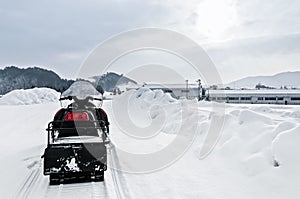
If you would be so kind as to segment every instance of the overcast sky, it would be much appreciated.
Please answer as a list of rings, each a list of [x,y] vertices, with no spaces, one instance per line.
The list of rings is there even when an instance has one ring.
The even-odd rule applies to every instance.
[[[191,0],[187,1],[179,0],[109,0],[105,1],[99,0],[53,0],[49,1],[41,0],[12,0],[8,1],[0,0],[0,68],[10,65],[14,65],[23,67],[32,66],[39,66],[54,70],[64,78],[75,78],[82,63],[92,50],[101,42],[115,34],[136,28],[150,27],[167,28],[186,35],[200,44],[207,52],[216,66],[225,84],[226,83],[246,76],[259,75],[270,75],[284,71],[300,71],[300,0]],[[176,71],[179,75],[182,71]]]

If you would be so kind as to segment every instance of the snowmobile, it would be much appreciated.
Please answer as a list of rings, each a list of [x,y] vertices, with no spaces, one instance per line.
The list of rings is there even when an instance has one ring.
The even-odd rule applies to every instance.
[[[102,104],[102,94],[96,90],[92,84],[86,81],[77,81],[70,86],[65,92],[63,92],[59,100],[64,108],[60,109],[55,115],[53,121],[50,122],[47,129],[48,137],[47,147],[44,152],[44,175],[49,175],[50,185],[58,184],[70,181],[76,181],[80,180],[89,181],[104,181],[104,172],[107,168],[107,144],[109,144],[109,140],[108,136],[109,132],[109,124],[106,113],[103,109],[99,108]],[[66,100],[68,103],[66,107]]]

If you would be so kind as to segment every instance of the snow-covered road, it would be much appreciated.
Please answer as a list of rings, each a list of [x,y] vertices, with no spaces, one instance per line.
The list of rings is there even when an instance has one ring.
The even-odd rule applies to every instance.
[[[45,128],[47,124],[52,118],[54,114],[60,107],[58,103],[50,103],[48,104],[43,104],[23,106],[0,106],[1,113],[6,113],[1,117],[2,123],[0,130],[1,138],[0,143],[1,148],[0,153],[0,172],[1,176],[0,181],[0,198],[31,199],[52,198],[62,198],[66,199],[71,198],[82,198],[86,199],[91,198],[95,199],[100,198],[117,199],[129,197],[127,188],[122,172],[113,168],[118,168],[113,164],[118,164],[118,158],[113,144],[108,145],[108,169],[105,173],[105,182],[93,182],[64,184],[53,186],[49,186],[49,177],[43,175],[43,163],[41,157],[46,146],[46,133]]]
[[[74,198],[74,194],[79,199],[102,199],[100,198],[114,199],[129,198],[128,193],[126,185],[123,180],[124,179],[121,172],[112,168],[115,168],[114,164],[117,164],[118,159],[113,146],[111,145],[108,150],[108,164],[110,165],[109,169],[105,173],[105,182],[91,182],[81,183],[63,184],[55,186],[49,186],[49,181],[48,177],[43,176],[42,163],[41,158],[37,156],[33,157],[27,157],[23,160],[27,162],[27,174],[21,180],[20,187],[17,189],[13,198],[18,199],[39,199],[43,198],[47,199],[60,198]]]

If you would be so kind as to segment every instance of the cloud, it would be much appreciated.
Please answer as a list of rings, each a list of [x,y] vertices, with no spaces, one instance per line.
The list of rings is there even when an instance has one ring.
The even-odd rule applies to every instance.
[[[281,63],[281,70],[290,69],[287,67],[295,67],[298,63],[299,45],[300,15],[299,9],[300,1],[296,0],[194,0],[187,1],[177,0],[155,0],[151,1],[129,0],[80,0],[76,1],[62,0],[43,1],[33,0],[22,1],[12,0],[0,2],[0,24],[1,28],[0,35],[0,66],[11,65],[39,65],[54,69],[64,77],[75,77],[76,73],[84,59],[99,43],[115,34],[132,29],[142,27],[155,27],[168,28],[187,35],[205,47],[225,79],[230,79],[245,75],[265,72],[264,67],[250,67],[256,63],[261,66],[268,65],[269,71],[273,71],[271,64]],[[241,65],[242,64],[250,68],[246,70],[237,67]],[[232,69],[236,69],[236,74],[229,74]]]
[[[223,78],[224,82],[228,82],[243,77],[251,75],[272,75],[276,73],[287,71],[294,71],[299,70],[300,56],[300,48],[298,44],[300,39],[300,34],[291,34],[291,35],[251,38],[227,42],[220,44],[211,45],[207,47],[207,51],[218,69]]]
[[[0,50],[0,64],[3,66],[8,64],[37,65],[43,63],[42,65],[56,66],[64,76],[69,76],[69,70],[65,70],[65,67],[69,68],[74,67],[78,68],[83,60],[96,45],[105,39],[120,32],[139,27],[154,25],[157,22],[163,23],[165,16],[169,16],[168,11],[165,7],[160,7],[156,4],[138,1],[97,1],[93,0],[83,1],[84,0],[76,1],[59,0],[47,1],[36,1],[32,0],[26,1],[3,1],[0,3],[1,13],[0,23],[1,27],[0,38],[1,45]],[[59,59],[67,54],[78,54],[77,61],[75,56],[64,56],[65,60]]]
[[[218,43],[207,45],[207,47],[211,53],[217,54],[224,59],[231,55],[248,55],[254,57],[259,57],[264,56],[267,54],[274,54],[279,53],[283,54],[296,53],[300,53],[300,46],[297,44],[300,40],[300,33],[298,34],[293,34],[274,36],[267,36],[251,38],[240,39],[226,42]],[[219,53],[221,51],[224,53]]]
[[[249,37],[258,36],[274,35],[289,34],[294,33],[299,31],[300,26],[299,22],[300,16],[299,12],[300,2],[296,0],[266,0],[264,1],[256,0],[246,1],[240,1],[238,8],[238,11],[240,19],[243,22],[239,28],[234,30],[237,31],[237,35],[239,34],[243,34]]]

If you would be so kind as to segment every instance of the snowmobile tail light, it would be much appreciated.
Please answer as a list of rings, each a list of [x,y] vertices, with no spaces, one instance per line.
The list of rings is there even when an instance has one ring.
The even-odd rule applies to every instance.
[[[89,117],[87,113],[85,112],[68,112],[65,117],[64,121],[89,121]]]

